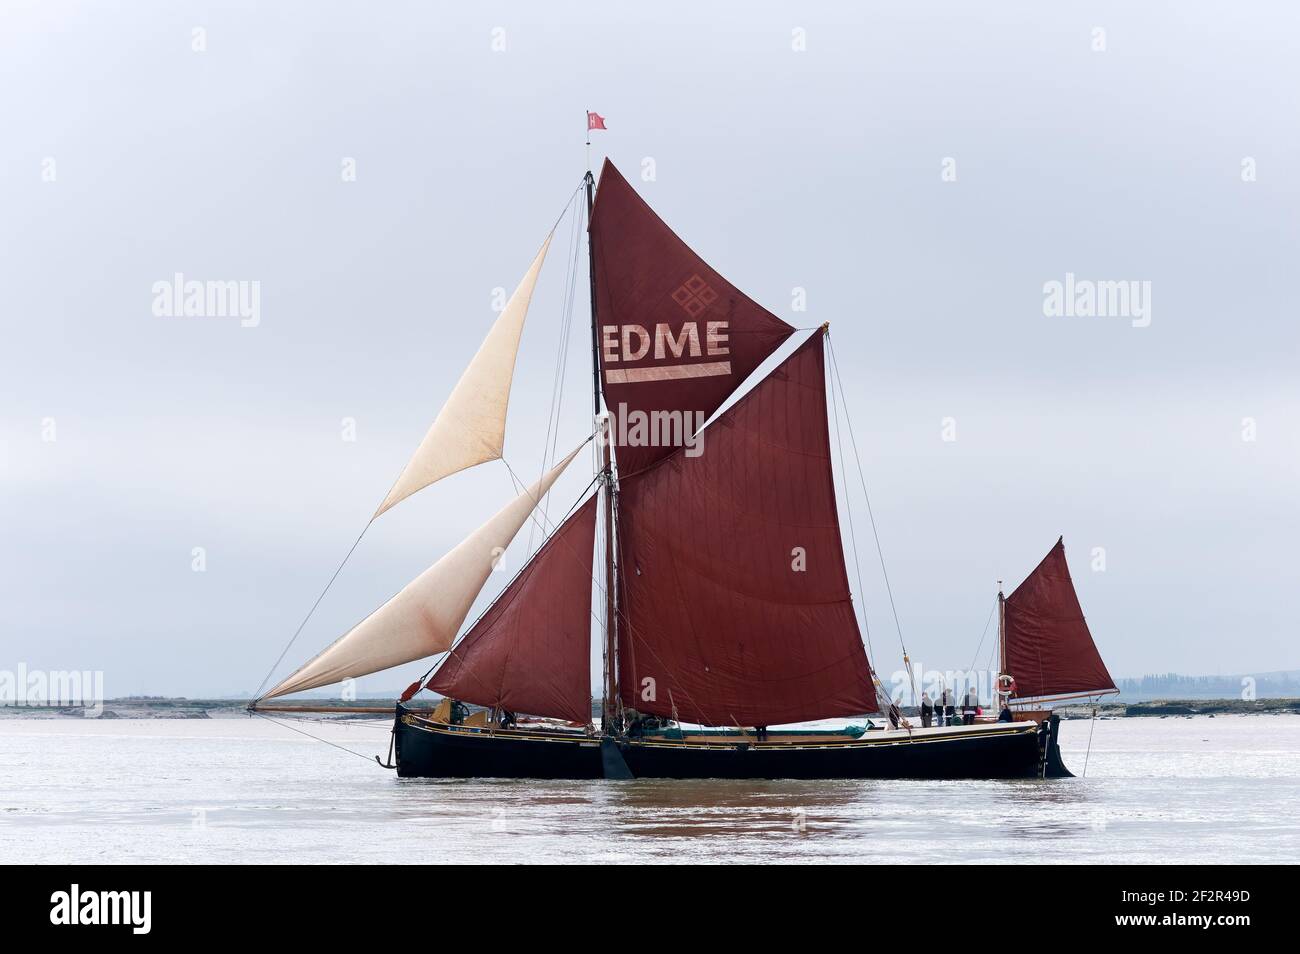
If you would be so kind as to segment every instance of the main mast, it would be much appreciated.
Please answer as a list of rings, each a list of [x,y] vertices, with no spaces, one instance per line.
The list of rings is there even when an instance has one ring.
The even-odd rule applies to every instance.
[[[603,464],[599,477],[603,486],[604,507],[605,617],[603,668],[602,728],[605,734],[613,734],[619,729],[617,716],[618,686],[617,641],[617,606],[616,602],[617,566],[615,555],[615,496],[617,492],[613,469],[609,420],[606,416],[602,443]],[[601,413],[601,396],[595,248],[591,233],[595,181],[592,171],[588,168],[585,177],[587,207],[593,383],[593,419],[599,421]],[[588,156],[589,160],[590,131],[588,131]]]

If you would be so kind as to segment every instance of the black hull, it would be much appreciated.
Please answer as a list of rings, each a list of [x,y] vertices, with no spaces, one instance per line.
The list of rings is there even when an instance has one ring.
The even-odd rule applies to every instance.
[[[394,731],[394,751],[399,777],[471,778],[604,779],[599,739],[577,737],[563,733],[503,732],[494,733],[441,726],[405,712],[399,704]]]
[[[871,732],[861,740],[803,744],[687,743],[662,740],[605,740],[603,755],[601,740],[568,733],[523,731],[493,732],[440,725],[398,706],[393,732],[398,775],[402,777],[584,779],[620,778],[741,779],[1001,779],[1070,777],[1057,748],[1058,719],[1054,716],[1040,724],[1017,723],[907,735]]]
[[[740,751],[707,747],[690,748],[652,743],[622,745],[624,758],[635,778],[829,779],[852,778],[877,779],[905,779],[1024,778],[1040,775],[1040,759],[1037,732],[1021,732],[1013,734],[981,734],[968,737],[940,737],[924,742],[904,741],[789,749],[756,746]]]

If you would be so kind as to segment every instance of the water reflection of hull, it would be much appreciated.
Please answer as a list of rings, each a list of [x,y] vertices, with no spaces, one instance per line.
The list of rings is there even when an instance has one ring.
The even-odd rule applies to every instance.
[[[1059,721],[1055,716],[1039,724],[1017,723],[898,732],[869,732],[858,738],[777,740],[760,743],[735,737],[706,739],[608,739],[602,740],[574,732],[523,729],[493,730],[444,725],[398,706],[393,736],[398,774],[403,777],[454,778],[497,777],[563,779],[635,778],[728,779],[997,779],[1070,777],[1060,758],[1057,740]]]

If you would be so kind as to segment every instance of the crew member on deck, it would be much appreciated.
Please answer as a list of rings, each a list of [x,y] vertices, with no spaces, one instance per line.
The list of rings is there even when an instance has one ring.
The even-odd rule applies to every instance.
[[[1009,723],[1013,721],[1013,717],[1008,700],[1004,700],[1003,703],[1002,708],[999,713],[997,721],[1000,723]]]
[[[977,690],[972,685],[965,696],[962,708],[962,718],[963,724],[968,726],[974,724],[977,710],[979,705]]]
[[[955,724],[955,698],[951,688],[944,687],[941,697],[941,707],[942,711],[939,720],[940,725],[951,725]]]
[[[467,708],[460,700],[451,699],[449,718],[452,725],[460,725],[465,721],[469,714]]]
[[[920,715],[923,728],[928,728],[932,726],[932,719],[934,711],[934,706],[927,690],[922,695],[920,710]]]

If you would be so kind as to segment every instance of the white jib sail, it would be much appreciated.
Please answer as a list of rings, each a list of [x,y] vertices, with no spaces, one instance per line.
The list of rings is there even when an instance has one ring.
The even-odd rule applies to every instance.
[[[387,669],[448,650],[500,557],[533,510],[584,445],[585,441],[539,480],[359,624],[262,697],[266,699],[299,692]]]
[[[536,282],[552,238],[549,234],[535,258],[407,465],[375,513],[372,520],[404,499],[436,481],[477,464],[500,458],[503,453],[507,410],[519,341]]]

